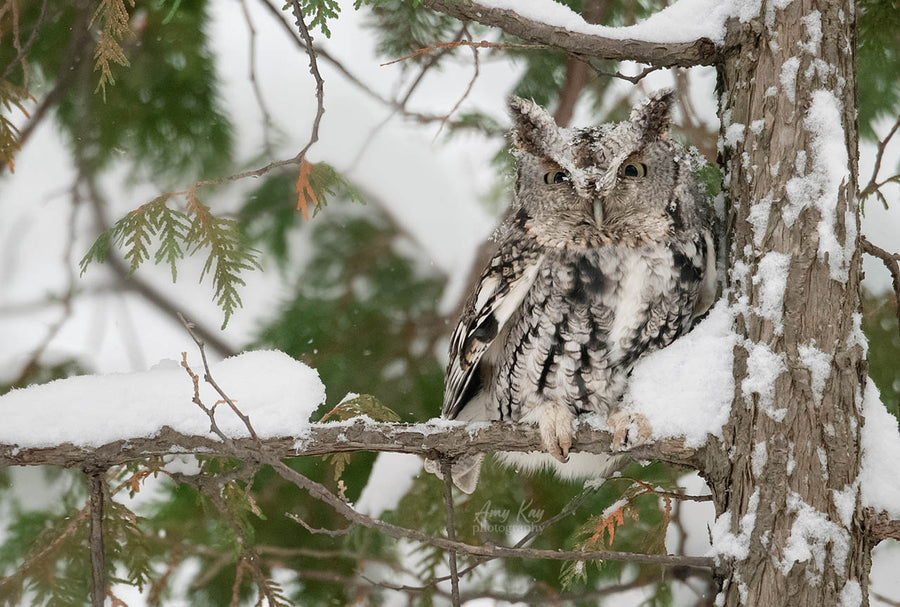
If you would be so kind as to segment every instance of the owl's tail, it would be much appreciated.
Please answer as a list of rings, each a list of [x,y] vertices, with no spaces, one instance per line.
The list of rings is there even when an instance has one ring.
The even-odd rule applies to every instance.
[[[483,453],[472,455],[464,455],[453,461],[451,465],[451,477],[454,484],[462,491],[467,494],[472,494],[476,487],[480,475],[480,471],[484,457]],[[436,460],[426,459],[424,466],[427,472],[435,474],[439,478],[443,480],[440,462]]]

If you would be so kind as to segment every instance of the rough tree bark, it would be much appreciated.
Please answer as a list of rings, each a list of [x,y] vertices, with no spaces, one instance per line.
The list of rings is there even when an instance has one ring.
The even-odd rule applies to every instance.
[[[732,22],[729,27],[740,31],[741,51],[728,56],[719,68],[722,155],[731,202],[731,301],[739,309],[734,330],[745,340],[735,348],[735,401],[718,462],[723,467],[708,472],[722,531],[749,540],[749,550],[735,557],[730,576],[723,581],[724,605],[827,605],[868,603],[867,582],[871,563],[866,514],[860,506],[857,478],[860,468],[861,397],[867,377],[865,354],[859,339],[860,283],[859,217],[857,199],[857,148],[854,4],[852,0],[797,0],[789,3],[764,1],[760,18],[748,23]],[[843,150],[826,147],[822,129],[840,129],[848,170],[844,177],[823,170]],[[762,277],[778,266],[788,269],[783,301],[773,301],[771,277]],[[814,359],[831,363],[824,387]],[[774,386],[762,379],[770,366],[776,367]],[[836,178],[840,184],[831,189],[821,183]]]

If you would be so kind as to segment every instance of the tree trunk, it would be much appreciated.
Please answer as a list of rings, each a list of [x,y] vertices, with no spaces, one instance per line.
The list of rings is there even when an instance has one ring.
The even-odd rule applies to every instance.
[[[738,310],[734,329],[742,339],[735,350],[735,403],[720,456],[724,468],[709,472],[718,518],[712,533],[721,559],[733,559],[733,569],[723,581],[717,605],[807,606],[866,605],[871,546],[859,500],[861,401],[867,374],[864,339],[860,330],[860,278],[855,59],[856,32],[853,0],[763,0],[760,18],[744,24],[735,19],[729,27],[740,30],[741,47],[719,67],[721,133],[720,147],[730,198],[731,251],[730,296]]]

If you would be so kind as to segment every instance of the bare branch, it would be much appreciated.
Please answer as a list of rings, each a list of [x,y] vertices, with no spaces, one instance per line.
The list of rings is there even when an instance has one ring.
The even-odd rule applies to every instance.
[[[261,113],[263,122],[263,147],[264,151],[267,155],[271,154],[273,148],[271,138],[271,132],[273,124],[270,114],[260,87],[257,75],[257,32],[250,15],[246,0],[240,0],[241,7],[248,30],[249,36],[249,78],[254,94],[256,101]]]
[[[298,163],[304,159],[306,153],[313,144],[318,141],[318,135],[320,123],[325,110],[324,105],[324,82],[319,72],[316,53],[310,33],[305,23],[298,0],[292,0],[292,5],[297,27],[306,45],[306,49],[309,59],[309,70],[316,82],[317,113],[314,119],[309,141],[300,151],[293,160]]]
[[[878,193],[886,209],[887,207],[886,201],[879,191],[882,186],[889,182],[897,180],[898,176],[894,176],[885,180],[880,183],[877,181],[886,148],[893,137],[900,127],[900,114],[888,133],[878,144],[874,166],[871,178],[865,187],[857,194],[861,201],[874,193]]]
[[[888,518],[884,513],[879,513],[871,517],[871,535],[876,543],[886,539],[892,539],[900,541],[900,520],[892,519]]]
[[[508,49],[514,49],[545,50],[549,46],[541,44],[529,44],[499,43],[486,40],[477,41],[469,40],[457,40],[450,42],[439,42],[427,47],[421,48],[405,56],[380,64],[381,67],[392,65],[423,54],[427,54],[439,49],[444,50],[457,48],[461,46],[466,46],[477,50],[483,48],[499,50]]]
[[[870,595],[871,597],[892,607],[900,607],[900,601],[892,599],[887,598],[887,597],[876,592],[870,591]]]
[[[232,399],[224,392],[211,375],[203,341],[198,338],[194,331],[194,325],[182,315],[178,314],[182,323],[199,349],[204,369],[204,381],[213,387],[216,391],[243,423],[253,440],[259,443],[259,439],[250,422],[249,417],[239,410]],[[215,407],[206,408],[200,400],[197,388],[196,378],[187,365],[186,356],[182,363],[194,381],[194,402],[210,417],[211,429],[225,441],[231,440],[218,429],[214,417]]]
[[[445,115],[441,121],[437,132],[434,137],[435,141],[438,138],[443,129],[450,117],[454,114],[469,95],[479,75],[480,69],[478,51],[478,46],[472,45],[474,71],[466,89],[463,94],[449,112]]]
[[[363,515],[328,490],[322,485],[304,476],[280,461],[276,460],[266,462],[285,480],[308,491],[312,497],[329,505],[340,514],[352,522],[381,532],[396,539],[407,539],[423,543],[447,550],[453,550],[474,556],[497,558],[522,558],[556,560],[610,560],[667,566],[673,566],[695,568],[711,568],[715,566],[714,559],[707,557],[696,557],[650,554],[643,554],[615,551],[569,551],[497,546],[493,545],[476,546],[448,539],[430,536],[418,530],[405,528]]]
[[[43,26],[46,16],[46,11],[48,0],[42,0],[40,11],[37,19],[33,27],[28,39],[24,45],[20,45],[18,24],[19,25],[17,12],[18,6],[16,2],[8,3],[13,12],[14,44],[18,54],[13,59],[6,67],[0,80],[6,80],[15,68],[17,64],[21,65],[23,75],[24,87],[27,91],[29,88],[29,78],[27,56],[36,39],[39,32]]]
[[[898,321],[898,330],[900,330],[900,254],[895,253],[891,253],[875,245],[864,237],[861,237],[860,242],[863,252],[878,258],[882,261],[891,274],[892,280],[892,285],[896,301],[896,310]]]
[[[589,63],[589,65],[597,75],[624,80],[636,85],[638,83],[648,75],[653,72],[661,69],[661,66],[649,66],[645,68],[640,72],[633,76],[628,76],[620,72],[606,72]]]
[[[555,47],[572,54],[592,58],[615,60],[630,60],[658,67],[713,65],[721,60],[724,49],[718,48],[711,40],[704,38],[691,42],[666,44],[628,39],[622,40],[574,32],[524,17],[512,10],[483,6],[474,2],[453,0],[424,0],[423,4],[432,9],[465,21],[476,21],[488,26],[497,27],[526,41]]]

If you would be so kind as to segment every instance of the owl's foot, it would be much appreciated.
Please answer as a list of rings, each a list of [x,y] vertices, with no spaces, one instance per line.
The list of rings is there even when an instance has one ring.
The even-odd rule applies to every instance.
[[[546,403],[538,408],[538,422],[542,443],[542,450],[548,453],[561,462],[566,463],[569,459],[569,453],[573,440],[573,424],[574,416],[567,406],[559,403]]]
[[[609,416],[608,423],[613,435],[611,443],[611,451],[624,451],[645,443],[649,440],[652,430],[649,422],[646,417],[640,414],[626,411],[619,411]]]

